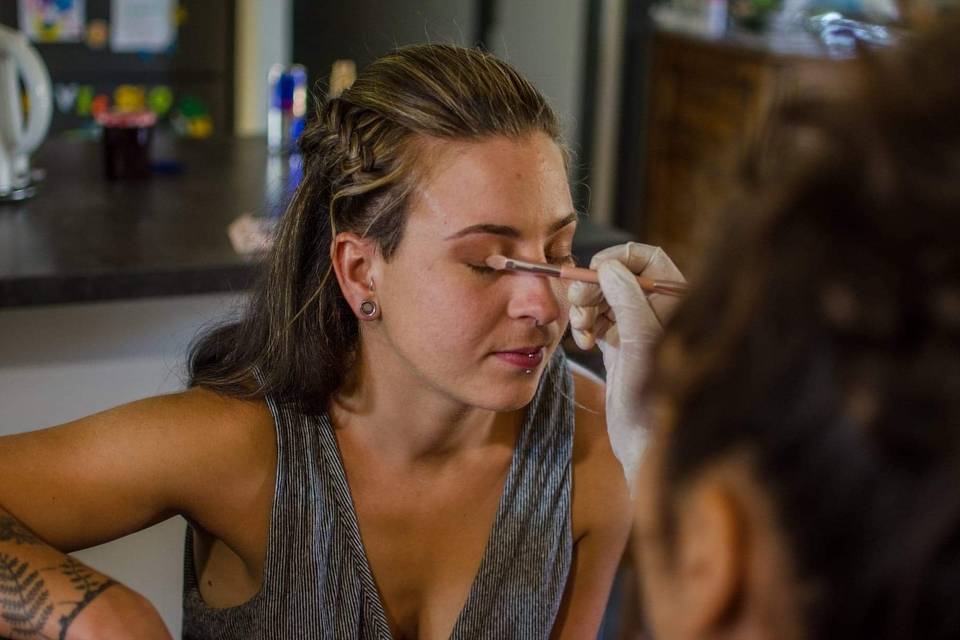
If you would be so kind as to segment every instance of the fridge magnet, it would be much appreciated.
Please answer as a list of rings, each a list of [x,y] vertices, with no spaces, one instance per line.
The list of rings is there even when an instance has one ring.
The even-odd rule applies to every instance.
[[[175,40],[176,29],[174,21],[175,17],[175,8],[173,0],[111,0],[110,47],[114,52],[141,53],[149,54],[163,52],[169,49]]]
[[[85,0],[18,0],[18,15],[19,29],[26,34],[29,39],[35,42],[46,43],[79,42],[84,36],[85,11],[86,5]]]
[[[109,30],[107,22],[101,19],[90,20],[87,26],[86,35],[86,43],[89,48],[94,49],[102,49],[106,46],[108,38]]]

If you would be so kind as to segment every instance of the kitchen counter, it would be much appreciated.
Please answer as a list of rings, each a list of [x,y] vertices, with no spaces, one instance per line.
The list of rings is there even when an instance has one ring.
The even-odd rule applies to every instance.
[[[177,160],[183,170],[137,182],[107,182],[102,176],[100,145],[96,142],[61,139],[47,140],[33,159],[33,166],[47,171],[36,197],[20,203],[0,203],[0,307],[7,307],[218,292],[243,291],[252,283],[258,262],[235,252],[226,234],[226,226],[240,214],[279,215],[290,195],[284,187],[286,159],[269,156],[262,136],[211,141],[155,141],[154,160]],[[598,226],[584,219],[573,251],[583,263],[600,248],[628,240],[627,233]]]

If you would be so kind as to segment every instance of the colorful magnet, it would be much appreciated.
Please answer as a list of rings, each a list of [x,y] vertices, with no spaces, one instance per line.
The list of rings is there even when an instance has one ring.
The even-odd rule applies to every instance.
[[[114,92],[114,102],[117,108],[121,111],[127,112],[144,110],[146,105],[145,89],[138,85],[124,84],[117,87]]]
[[[172,90],[167,85],[159,85],[152,88],[147,95],[147,103],[150,109],[159,116],[165,115],[169,111],[173,104],[174,99]]]
[[[54,85],[54,95],[58,110],[62,113],[70,113],[74,106],[77,100],[79,90],[79,86],[75,83],[58,83]]]
[[[109,27],[106,21],[101,19],[97,19],[89,21],[86,31],[86,42],[87,46],[93,49],[103,49],[107,43],[109,32]]]
[[[110,103],[110,97],[104,94],[98,94],[92,101],[90,111],[95,118],[101,113],[109,109]]]
[[[92,110],[92,105],[94,97],[94,91],[92,86],[86,85],[82,85],[78,91],[76,101],[76,114],[81,117],[90,115]]]

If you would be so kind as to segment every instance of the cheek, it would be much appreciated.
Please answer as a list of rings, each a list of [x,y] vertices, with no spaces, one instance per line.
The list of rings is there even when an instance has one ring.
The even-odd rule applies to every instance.
[[[414,277],[391,282],[385,313],[391,313],[391,323],[403,328],[403,335],[413,337],[416,342],[439,345],[444,345],[448,349],[460,344],[468,346],[475,343],[478,338],[490,332],[502,313],[496,290],[487,279],[469,272],[463,267],[464,273],[457,273],[457,269],[425,269]]]

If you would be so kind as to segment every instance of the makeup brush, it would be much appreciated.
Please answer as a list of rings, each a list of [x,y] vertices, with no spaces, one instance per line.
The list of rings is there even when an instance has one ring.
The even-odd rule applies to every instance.
[[[486,265],[498,271],[512,271],[565,279],[576,280],[595,284],[599,283],[597,271],[585,268],[559,266],[542,263],[534,263],[517,260],[500,255],[491,255],[485,261]],[[687,289],[687,284],[679,281],[658,280],[643,276],[636,276],[639,285],[646,293],[656,293],[680,297]]]

